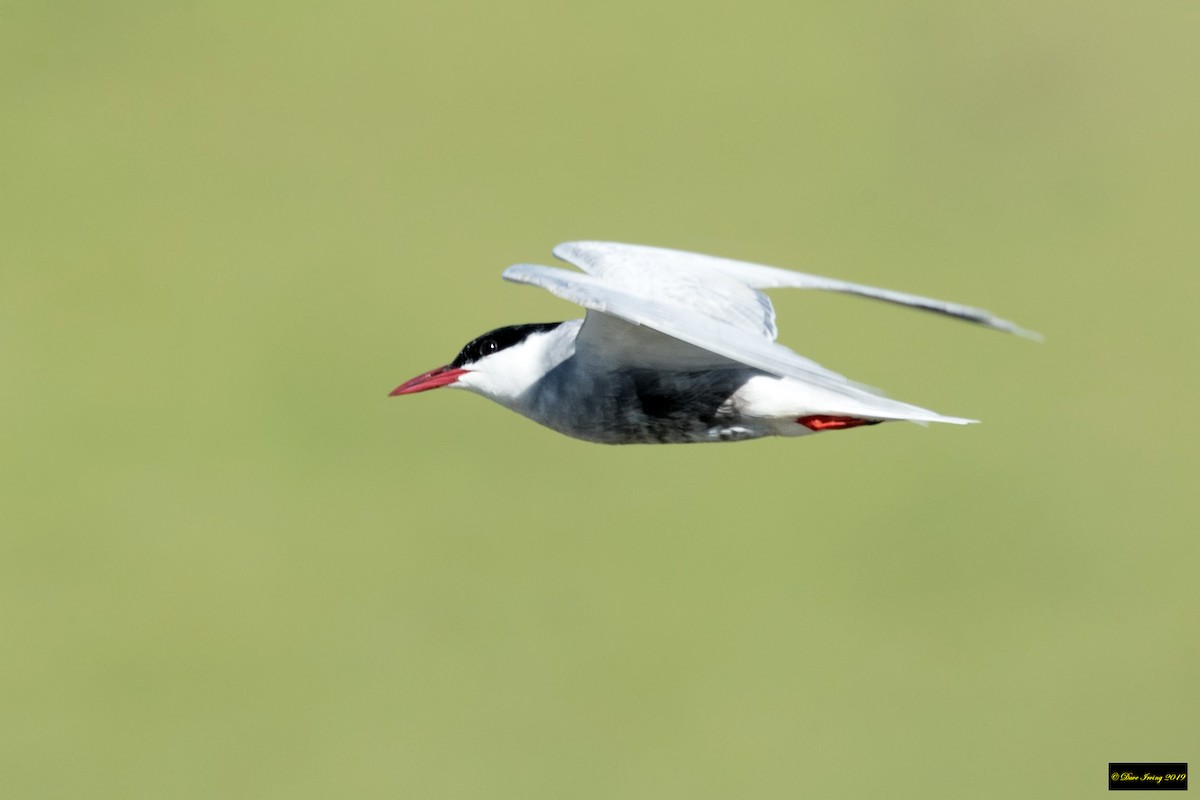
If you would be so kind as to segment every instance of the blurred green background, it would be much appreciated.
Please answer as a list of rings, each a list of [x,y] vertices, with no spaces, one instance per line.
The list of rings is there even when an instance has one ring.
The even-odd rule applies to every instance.
[[[0,785],[8,798],[527,798],[1094,797],[1103,794],[1108,760],[1200,760],[1200,621],[1196,350],[1200,211],[1200,4],[1181,2],[524,3],[3,3],[0,7],[0,515]],[[578,317],[575,307],[498,278],[510,262],[548,262],[551,245],[572,238],[615,239],[711,252],[978,304],[1047,334],[1044,346],[848,297],[775,293],[785,343],[908,402],[985,420],[972,428],[899,426],[724,446],[604,448],[563,438],[465,392],[386,399],[400,381],[449,360],[465,341],[498,324]]]

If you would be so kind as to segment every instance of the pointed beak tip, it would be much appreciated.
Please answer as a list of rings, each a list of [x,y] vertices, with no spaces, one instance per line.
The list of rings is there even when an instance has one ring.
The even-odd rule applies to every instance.
[[[447,366],[443,366],[412,378],[391,391],[388,396],[392,397],[426,391],[456,383],[461,375],[465,374],[468,370]]]

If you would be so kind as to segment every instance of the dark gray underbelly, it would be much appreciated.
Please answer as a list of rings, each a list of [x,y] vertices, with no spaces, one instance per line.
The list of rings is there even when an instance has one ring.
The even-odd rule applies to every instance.
[[[718,431],[737,425],[741,417],[729,399],[756,371],[747,369],[708,370],[695,372],[668,372],[646,369],[601,373],[580,369],[569,358],[531,390],[531,417],[566,435],[599,443],[681,443],[714,441],[723,438]]]

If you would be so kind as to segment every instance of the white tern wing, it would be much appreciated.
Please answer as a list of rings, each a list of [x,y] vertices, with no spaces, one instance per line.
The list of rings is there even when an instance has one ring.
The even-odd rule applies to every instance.
[[[768,297],[755,289],[738,275],[712,268],[709,262],[718,260],[711,257],[660,248],[604,242],[567,242],[554,247],[555,256],[604,281],[606,285],[623,289],[633,294],[685,306],[702,315],[773,341],[777,335],[774,310]]]
[[[740,284],[740,291],[728,290],[729,309],[725,311],[732,320],[749,320],[754,316],[755,304],[763,322],[762,331],[770,340],[775,338],[774,314],[768,299],[755,289],[778,288],[796,288],[817,289],[851,294],[937,313],[1033,339],[1041,339],[1040,335],[998,317],[985,310],[931,298],[746,262],[663,248],[607,242],[582,241],[559,244],[553,251],[557,257],[611,283],[635,291],[641,285],[653,286],[655,279],[646,276],[661,273],[673,282],[676,275],[691,275],[691,282],[708,282],[720,275],[721,291],[710,297],[720,300],[730,284]],[[697,309],[712,316],[712,310],[702,303]]]
[[[557,268],[526,264],[510,266],[503,274],[504,279],[541,287],[558,296],[589,309],[589,325],[595,312],[654,330],[699,349],[774,375],[791,378],[846,398],[858,414],[865,416],[959,423],[966,423],[972,420],[943,416],[929,410],[879,396],[766,338],[760,330],[748,330],[744,317],[721,318],[710,313],[709,300],[702,291],[693,297],[691,293],[658,285],[627,281],[624,286],[606,276],[582,274]],[[650,285],[654,294],[642,294],[641,286]],[[586,346],[585,334],[581,331],[579,343]],[[609,347],[606,339],[600,346]],[[629,282],[639,288],[631,290]],[[612,327],[604,324],[598,330]]]

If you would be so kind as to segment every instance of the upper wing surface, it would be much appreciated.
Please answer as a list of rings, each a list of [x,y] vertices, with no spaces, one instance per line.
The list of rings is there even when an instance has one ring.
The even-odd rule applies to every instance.
[[[643,281],[649,285],[656,280],[646,276],[657,273],[670,280],[676,275],[691,275],[693,282],[712,282],[713,289],[696,308],[707,313],[729,291],[729,318],[743,321],[746,328],[758,312],[762,333],[772,340],[776,337],[774,314],[768,298],[756,289],[779,288],[815,289],[850,294],[937,313],[1028,338],[1041,339],[1040,335],[1000,318],[985,310],[951,302],[767,266],[706,255],[655,247],[608,242],[579,241],[560,244],[553,250],[556,256],[579,267],[590,274],[613,281],[614,285],[634,286]],[[741,291],[728,290],[730,284],[737,284]]]
[[[554,255],[603,280],[608,285],[642,297],[653,298],[661,304],[675,304],[728,326],[771,340],[776,338],[775,314],[769,298],[756,290],[737,274],[715,268],[712,263],[721,259],[668,249],[606,242],[568,242],[554,248]]]
[[[578,346],[602,349],[601,357],[607,357],[610,339],[603,334],[598,340],[589,334],[594,312],[656,331],[701,351],[778,376],[792,378],[848,398],[873,415],[884,417],[891,415],[963,422],[956,418],[948,418],[921,408],[880,396],[762,336],[760,331],[747,330],[744,326],[693,309],[671,297],[664,299],[632,292],[612,282],[607,275],[585,274],[540,265],[520,264],[509,267],[502,276],[507,280],[541,287],[555,295],[589,309],[588,320],[580,334]],[[608,320],[592,329],[605,334],[613,328]],[[641,341],[651,343],[659,337],[652,336]]]

